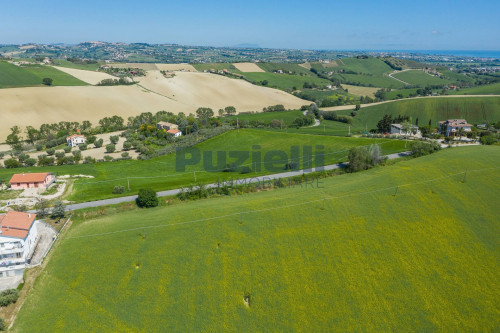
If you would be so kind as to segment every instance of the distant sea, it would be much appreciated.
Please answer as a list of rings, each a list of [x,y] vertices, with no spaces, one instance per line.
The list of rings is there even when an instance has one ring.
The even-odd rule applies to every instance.
[[[440,55],[461,56],[465,57],[488,58],[495,58],[500,59],[500,51],[482,50],[388,50],[382,52],[396,52],[417,53],[431,55]]]

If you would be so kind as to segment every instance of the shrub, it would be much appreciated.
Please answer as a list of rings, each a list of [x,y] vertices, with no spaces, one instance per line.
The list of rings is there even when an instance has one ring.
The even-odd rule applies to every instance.
[[[490,135],[484,135],[486,136],[482,136],[480,139],[481,144],[486,145],[490,145],[494,144],[497,140],[494,136]]]
[[[124,142],[123,145],[124,150],[128,150],[132,148],[132,144],[131,142],[127,140],[127,141]]]
[[[99,139],[95,141],[94,144],[95,147],[98,148],[102,147],[103,143],[103,139]]]
[[[123,186],[114,186],[112,193],[115,194],[120,194],[124,193],[125,189],[125,187]]]
[[[50,148],[46,150],[47,155],[51,156],[54,155],[55,151],[55,150],[54,148]]]
[[[10,158],[4,161],[5,168],[17,168],[21,166],[20,162],[16,159],[12,158]]]
[[[436,142],[432,142],[428,143],[419,141],[415,141],[410,143],[410,148],[413,157],[418,157],[428,155],[433,153],[441,149],[440,145]]]
[[[154,207],[158,206],[159,202],[156,192],[152,189],[150,188],[146,188],[148,189],[143,189],[139,190],[137,201],[137,206],[145,208]]]
[[[113,157],[109,155],[105,155],[104,158],[104,160],[108,162],[113,160]]]
[[[119,136],[110,136],[110,140],[113,145],[114,143],[114,145],[118,143],[119,139]]]
[[[55,154],[56,158],[60,159],[64,157],[65,156],[65,152],[63,151],[59,152],[56,152]]]
[[[38,143],[35,145],[36,150],[38,151],[42,151],[44,146],[42,145],[44,144]]]
[[[71,152],[72,148],[72,146],[65,146],[63,149],[65,153],[67,153]]]
[[[35,165],[37,162],[37,160],[33,158],[30,158],[26,159],[24,163],[25,163],[25,165],[30,167]]]
[[[80,150],[82,151],[86,150],[88,146],[86,145],[88,144],[80,144],[79,147]]]
[[[1,292],[0,293],[0,306],[4,307],[16,302],[19,296],[19,291],[16,289],[8,289]]]
[[[113,144],[110,144],[106,145],[106,152],[109,153],[113,153],[115,150],[115,145]]]
[[[0,331],[5,331],[7,327],[6,326],[4,319],[0,318]]]
[[[128,152],[124,152],[121,154],[122,158],[128,158],[129,157],[129,153]]]
[[[43,78],[42,81],[43,84],[49,86],[51,86],[53,82],[53,79],[51,78]]]
[[[92,156],[87,156],[84,158],[84,162],[82,163],[87,164],[96,163],[96,162],[95,158],[90,157]]]

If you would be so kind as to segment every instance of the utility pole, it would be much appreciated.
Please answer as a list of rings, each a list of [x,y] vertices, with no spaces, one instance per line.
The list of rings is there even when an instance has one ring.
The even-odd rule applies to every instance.
[[[349,126],[349,132],[348,136],[351,136],[350,128],[350,124]]]

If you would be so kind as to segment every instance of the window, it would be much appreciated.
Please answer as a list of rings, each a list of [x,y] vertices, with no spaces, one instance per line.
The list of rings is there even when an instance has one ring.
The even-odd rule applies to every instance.
[[[21,252],[17,252],[16,254],[16,258],[22,258],[22,253]]]

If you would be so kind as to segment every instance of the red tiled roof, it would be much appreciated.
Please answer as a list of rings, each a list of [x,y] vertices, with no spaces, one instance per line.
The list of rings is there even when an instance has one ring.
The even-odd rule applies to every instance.
[[[74,134],[72,135],[67,137],[66,140],[70,140],[77,137],[81,137],[85,138],[85,136],[80,134]]]
[[[181,131],[178,130],[176,129],[170,129],[166,132],[173,134],[176,134]]]
[[[22,174],[14,174],[10,180],[9,183],[31,183],[42,182],[52,173],[24,173]]]
[[[35,222],[36,214],[27,213],[12,211],[10,211],[5,214],[0,215],[0,219],[1,235],[6,236],[20,238],[26,238],[33,223]]]

